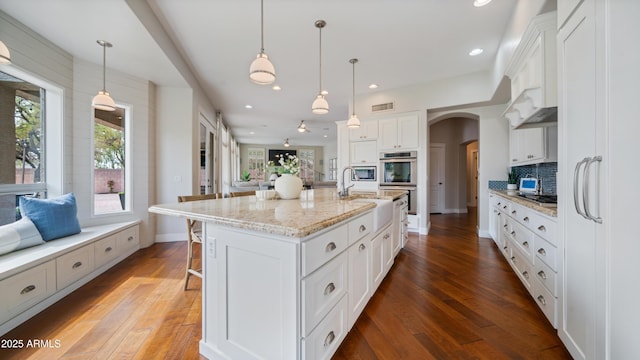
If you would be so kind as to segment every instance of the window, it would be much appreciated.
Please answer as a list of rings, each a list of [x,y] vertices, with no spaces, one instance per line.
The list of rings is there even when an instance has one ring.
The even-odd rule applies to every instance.
[[[248,169],[246,169],[250,176],[250,180],[265,180],[265,148],[248,148]]]
[[[127,148],[126,144],[127,134],[127,108],[117,107],[115,111],[94,110],[94,154],[93,159],[94,163],[93,176],[94,198],[94,214],[97,215],[122,212],[129,209],[127,198],[127,182],[128,178],[126,174],[127,168]]]
[[[332,158],[330,159],[329,160],[329,171],[328,180],[337,180],[337,170],[338,172],[337,165],[337,158]]]
[[[315,151],[312,149],[301,149],[297,151],[300,164],[300,171],[299,176],[303,181],[305,183],[313,183],[315,174]]]
[[[15,221],[17,214],[16,208],[19,196],[28,195],[46,196],[45,145],[45,89],[39,86],[6,73],[0,71],[0,127],[0,225]]]

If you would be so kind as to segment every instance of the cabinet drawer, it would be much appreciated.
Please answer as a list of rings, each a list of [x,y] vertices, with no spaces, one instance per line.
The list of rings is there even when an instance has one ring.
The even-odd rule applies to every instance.
[[[521,222],[523,217],[527,216],[529,211],[526,207],[520,205],[512,202],[510,202],[509,205],[508,211],[508,215],[520,222]]]
[[[343,225],[302,243],[301,247],[302,255],[302,262],[301,266],[302,276],[306,276],[343,251],[348,247],[348,232],[347,225]]]
[[[348,223],[349,241],[349,245],[351,245],[370,233],[373,226],[373,214],[370,212],[358,218],[353,220]]]
[[[557,299],[551,294],[547,288],[538,281],[534,279],[533,284],[533,288],[532,295],[535,301],[550,322],[554,328],[557,328]]]
[[[94,243],[95,268],[99,268],[114,259],[119,255],[119,251],[117,249],[117,240],[115,234],[102,239]]]
[[[117,234],[117,248],[119,253],[124,253],[126,250],[139,247],[138,227],[134,226],[123,231]]]
[[[0,313],[0,323],[7,321],[16,315],[30,308],[56,291],[55,260],[52,260],[0,281]]]
[[[347,298],[345,295],[339,302],[323,320],[314,331],[302,340],[302,352],[305,359],[315,359],[322,360],[331,358],[346,335],[348,330],[346,326],[347,322]]]
[[[302,328],[305,335],[309,334],[320,321],[335,305],[343,296],[346,292],[347,280],[347,252],[344,252],[323,266],[311,275],[302,280],[302,301],[303,315]]]
[[[56,266],[57,288],[61,289],[90,273],[94,270],[94,244],[91,244],[61,256],[56,259]]]
[[[534,270],[535,276],[539,282],[543,284],[550,292],[553,296],[557,296],[557,273],[546,264],[538,259],[536,259],[534,266]]]
[[[512,239],[514,243],[524,254],[528,258],[530,263],[533,263],[532,249],[534,241],[534,237],[533,233],[529,230],[516,221],[510,220],[511,223],[510,226],[511,231],[509,233],[510,238]]]
[[[509,259],[510,264],[511,264],[518,276],[526,287],[531,291],[532,269],[531,262],[527,261],[527,257],[521,253],[517,247],[512,245],[511,252],[511,256]]]
[[[539,259],[545,262],[552,270],[557,271],[557,248],[545,240],[537,236],[535,238],[535,256]]]
[[[545,217],[533,211],[531,211],[529,215],[529,220],[526,224],[535,234],[543,238],[553,244],[557,246],[557,222],[554,220]]]

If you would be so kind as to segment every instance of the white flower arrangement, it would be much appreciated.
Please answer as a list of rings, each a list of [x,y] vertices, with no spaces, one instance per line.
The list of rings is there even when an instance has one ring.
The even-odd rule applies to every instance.
[[[283,154],[285,155],[277,155],[279,158],[278,162],[280,165],[282,170],[280,171],[284,174],[288,174],[297,175],[299,172],[299,160],[296,155],[292,155],[288,153]]]

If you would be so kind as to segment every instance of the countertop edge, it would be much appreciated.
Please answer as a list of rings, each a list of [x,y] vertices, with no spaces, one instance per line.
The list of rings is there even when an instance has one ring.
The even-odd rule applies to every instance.
[[[540,206],[530,201],[523,199],[515,194],[509,194],[507,190],[499,190],[489,189],[489,193],[497,195],[503,197],[520,205],[524,206],[528,208],[536,211],[544,215],[557,219],[557,208],[552,208]]]
[[[303,238],[317,232],[348,219],[364,213],[376,207],[375,203],[362,202],[360,206],[355,209],[333,216],[326,218],[307,226],[299,228],[290,227],[264,223],[241,220],[211,215],[207,215],[165,208],[160,204],[149,207],[148,211],[155,214],[166,215],[205,222],[212,223],[234,228],[260,232],[281,236],[296,238]]]

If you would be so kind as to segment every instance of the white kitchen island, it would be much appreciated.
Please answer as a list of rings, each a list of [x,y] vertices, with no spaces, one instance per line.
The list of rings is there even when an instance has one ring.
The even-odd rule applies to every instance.
[[[376,203],[337,198],[335,189],[318,189],[302,193],[301,200],[258,200],[253,196],[151,206],[150,212],[204,221],[203,268],[203,337],[200,343],[200,353],[210,359],[330,359],[361,312],[378,285],[381,271],[385,274],[393,262],[395,233],[391,222],[379,225],[373,230]],[[374,197],[392,200],[404,199],[405,191],[379,191]],[[379,280],[374,282],[374,272]]]

